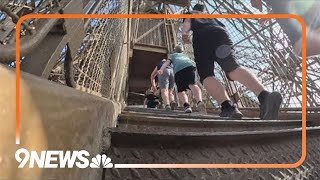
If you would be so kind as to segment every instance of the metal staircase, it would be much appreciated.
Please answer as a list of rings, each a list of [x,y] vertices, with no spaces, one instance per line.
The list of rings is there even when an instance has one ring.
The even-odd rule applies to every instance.
[[[181,111],[172,112],[168,112],[161,110],[148,110],[139,108],[127,107],[118,118],[118,125],[115,129],[110,129],[111,139],[111,146],[107,152],[108,156],[112,157],[113,163],[124,164],[242,164],[292,164],[297,162],[301,157],[301,120],[272,120],[264,121],[253,118],[245,118],[241,120],[234,120],[222,119],[213,114],[209,115],[202,115],[197,113],[191,114],[185,114]],[[164,179],[168,180],[179,179],[214,179],[219,180],[242,179],[254,180],[258,179],[265,180],[281,180],[310,179],[315,180],[320,178],[320,169],[319,165],[320,161],[316,153],[320,145],[320,141],[318,135],[320,131],[320,127],[314,124],[315,121],[309,120],[307,123],[307,134],[308,138],[307,147],[307,158],[303,165],[298,168],[292,169],[109,169],[104,172],[104,179]]]

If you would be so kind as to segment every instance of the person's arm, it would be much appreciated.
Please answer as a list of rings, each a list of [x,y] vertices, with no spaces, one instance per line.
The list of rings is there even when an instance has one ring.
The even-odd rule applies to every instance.
[[[155,79],[158,74],[158,71],[156,66],[150,77],[152,88],[155,92],[156,89],[156,84]]]
[[[168,67],[166,66],[169,66],[171,62],[170,60],[167,60],[162,66],[158,72],[158,74],[162,75],[160,74],[162,74],[164,69]]]
[[[183,24],[182,31],[182,38],[184,42],[185,43],[189,43],[191,42],[189,37],[189,33],[191,29],[191,20],[189,17],[187,20],[186,18]]]

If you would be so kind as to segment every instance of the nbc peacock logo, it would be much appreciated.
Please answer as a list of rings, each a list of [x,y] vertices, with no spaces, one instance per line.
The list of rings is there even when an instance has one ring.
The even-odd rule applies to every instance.
[[[113,168],[113,164],[111,162],[111,158],[107,157],[108,156],[104,154],[102,155],[99,154],[97,155],[94,157],[93,157],[91,162],[90,165],[91,168],[101,168],[99,167],[106,168]]]

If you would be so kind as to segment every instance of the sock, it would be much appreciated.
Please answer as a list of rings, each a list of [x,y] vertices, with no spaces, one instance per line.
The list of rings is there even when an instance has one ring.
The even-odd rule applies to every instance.
[[[185,108],[190,107],[190,104],[186,103],[184,103],[184,106]]]
[[[232,102],[229,100],[224,101],[221,105],[221,109],[225,109],[231,107],[232,107]]]
[[[260,104],[265,101],[266,97],[270,94],[270,92],[263,90],[265,91],[263,91],[259,94],[258,99],[260,103]]]

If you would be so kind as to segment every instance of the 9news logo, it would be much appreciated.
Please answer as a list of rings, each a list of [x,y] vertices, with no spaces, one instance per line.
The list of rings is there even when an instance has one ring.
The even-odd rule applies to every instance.
[[[18,168],[24,168],[26,165],[30,168],[34,168],[35,164],[38,168],[74,168],[75,166],[82,169],[90,167],[91,168],[113,168],[113,164],[111,162],[111,158],[107,157],[107,155],[103,154],[102,155],[98,154],[89,161],[90,153],[84,150],[76,151],[65,151],[67,152],[59,151],[41,151],[39,155],[35,150],[30,152],[23,148],[16,150],[15,159],[20,163]]]

